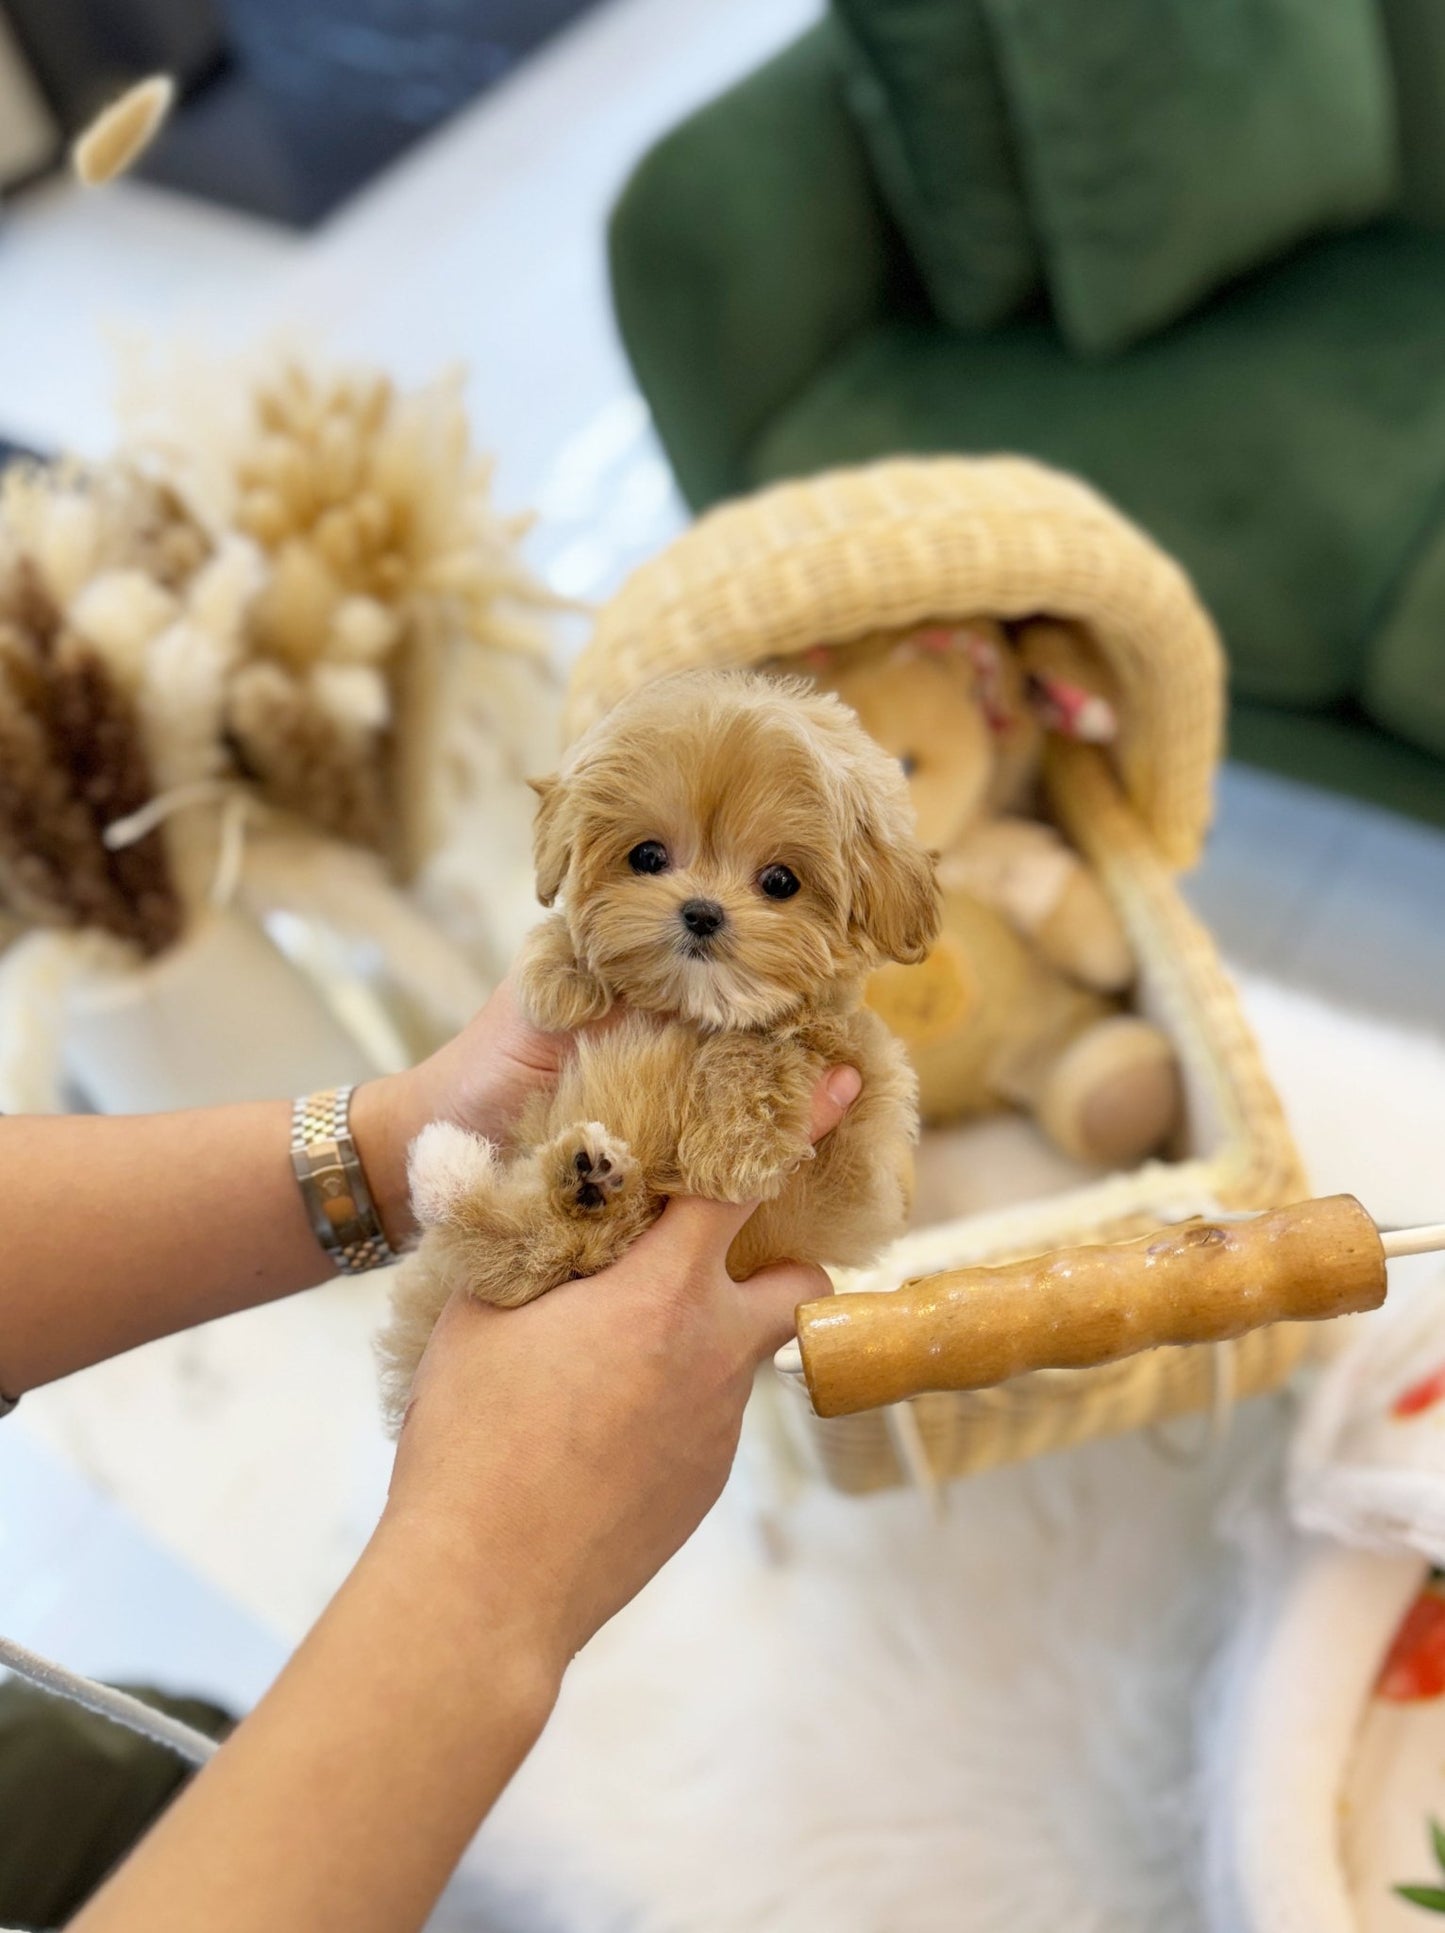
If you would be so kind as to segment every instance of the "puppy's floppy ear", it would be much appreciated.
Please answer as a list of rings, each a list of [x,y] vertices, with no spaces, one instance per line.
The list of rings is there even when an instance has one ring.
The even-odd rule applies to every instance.
[[[864,819],[851,856],[854,874],[851,925],[863,940],[883,958],[906,964],[922,962],[938,933],[941,915],[935,856],[923,848],[909,831],[868,813]]]
[[[848,924],[853,942],[879,958],[910,965],[922,961],[938,933],[942,917],[935,858],[916,839],[912,800],[897,762],[867,735],[856,713],[834,693],[798,692],[798,702],[821,743],[825,761],[841,791],[841,813],[846,860],[851,882]]]
[[[527,781],[539,800],[533,833],[536,888],[541,905],[549,908],[555,901],[571,862],[571,848],[574,830],[566,783],[559,775]]]

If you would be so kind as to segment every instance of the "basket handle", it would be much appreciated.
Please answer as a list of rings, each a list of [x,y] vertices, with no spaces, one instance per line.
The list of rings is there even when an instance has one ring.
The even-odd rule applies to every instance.
[[[906,1282],[897,1291],[849,1293],[804,1304],[796,1311],[801,1367],[819,1416],[846,1416],[929,1392],[983,1389],[1034,1370],[1096,1367],[1154,1347],[1225,1341],[1274,1322],[1321,1320],[1378,1307],[1385,1300],[1387,1248],[1374,1222],[1353,1196],[1339,1195],[1274,1210],[1244,1222],[1191,1221],[1116,1244],[1068,1249],[1004,1266],[946,1272]]]

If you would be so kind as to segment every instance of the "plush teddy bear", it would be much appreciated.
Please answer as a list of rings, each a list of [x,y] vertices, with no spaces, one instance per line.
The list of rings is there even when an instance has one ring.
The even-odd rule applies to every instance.
[[[1128,936],[1095,874],[1053,826],[1029,815],[1046,731],[1102,741],[1112,736],[1117,714],[1108,674],[1073,628],[1039,619],[1010,631],[983,618],[815,649],[805,659],[811,676],[851,704],[872,736],[899,759],[910,782],[921,840],[939,853],[944,929],[923,964],[886,967],[871,980],[867,1000],[906,1042],[918,1072],[924,1121],[940,1123],[1009,1105],[1028,1109],[1059,1148],[1090,1165],[1131,1166],[1161,1146],[1175,1125],[1181,1108],[1177,1059],[1165,1034],[1122,1004],[1136,971]]]

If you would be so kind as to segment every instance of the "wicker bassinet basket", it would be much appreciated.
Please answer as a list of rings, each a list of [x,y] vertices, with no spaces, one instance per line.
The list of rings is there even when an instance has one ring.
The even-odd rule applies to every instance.
[[[1181,899],[1174,876],[1197,858],[1207,830],[1221,734],[1224,665],[1216,633],[1180,568],[1088,486],[1024,458],[902,459],[776,487],[711,512],[631,578],[605,608],[572,676],[567,728],[575,736],[638,683],[678,669],[763,662],[931,619],[1048,614],[1084,626],[1119,680],[1121,733],[1111,752],[1057,742],[1049,750],[1044,781],[1053,815],[1096,868],[1130,935],[1140,963],[1138,1003],[1172,1035],[1183,1067],[1187,1120],[1183,1155],[996,1213],[971,1216],[906,1234],[876,1268],[839,1279],[838,1290],[886,1289],[920,1275],[1040,1252],[1063,1243],[1121,1237],[1189,1214],[1254,1210],[1308,1193],[1283,1114],[1210,938]],[[1276,1387],[1309,1346],[1306,1330],[1280,1325],[1217,1347],[1165,1348],[1094,1371],[1042,1371],[985,1392],[926,1396],[892,1410],[826,1421],[814,1417],[802,1386],[791,1412],[809,1457],[838,1487],[854,1492],[971,1472]]]

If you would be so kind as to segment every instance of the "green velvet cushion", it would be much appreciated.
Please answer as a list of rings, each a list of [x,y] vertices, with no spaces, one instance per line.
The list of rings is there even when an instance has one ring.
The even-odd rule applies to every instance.
[[[973,339],[898,318],[869,328],[837,354],[754,445],[748,471],[754,483],[905,450],[1026,451],[1084,475],[1141,522],[1192,571],[1227,640],[1237,691],[1258,700],[1297,705],[1327,704],[1359,693],[1376,627],[1445,488],[1445,236],[1414,228],[1382,226],[1320,244],[1211,303],[1186,322],[1115,361],[1079,361],[1045,321],[1031,321]],[[1445,624],[1429,633],[1439,678]]]
[[[694,503],[741,488],[743,455],[749,443],[838,347],[892,304],[895,280],[912,275],[875,188],[867,153],[845,101],[836,25],[826,17],[795,42],[674,128],[639,163],[616,204],[609,231],[609,255],[619,328],[683,489]]]
[[[844,52],[848,99],[868,147],[884,198],[913,252],[916,265],[940,318],[961,329],[987,328],[1015,313],[1040,283],[1040,263],[1015,155],[1001,83],[979,0],[832,0]]]
[[[1394,112],[1375,0],[981,0],[994,32],[1058,320],[1071,346],[1087,354],[1119,350],[1183,314],[1212,289],[1313,234],[1363,220],[1387,208],[1395,189]]]
[[[1406,739],[1445,757],[1445,491],[1443,487],[1422,509],[1416,521],[1417,536],[1396,585],[1380,614],[1361,693],[1365,708],[1375,720]]]
[[[1440,0],[1380,0],[1395,89],[1401,176],[1400,211],[1407,219],[1445,227],[1445,4]]]

